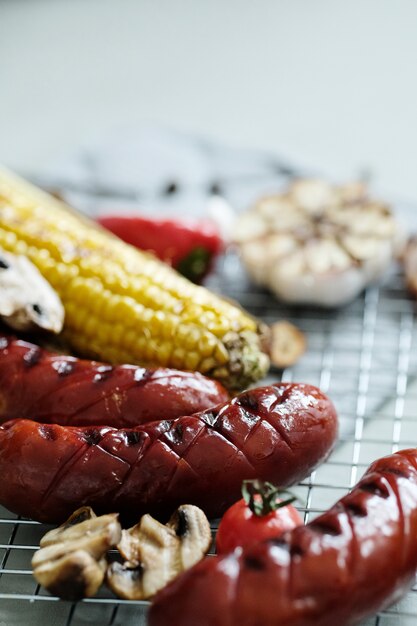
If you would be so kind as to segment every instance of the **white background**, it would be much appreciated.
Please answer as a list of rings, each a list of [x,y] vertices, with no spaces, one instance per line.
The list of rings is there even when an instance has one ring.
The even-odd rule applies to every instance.
[[[34,172],[113,130],[150,121],[209,135],[237,146],[268,148],[339,177],[350,177],[364,168],[370,168],[378,187],[405,200],[417,200],[417,1],[411,0],[0,0],[0,161],[24,172]]]

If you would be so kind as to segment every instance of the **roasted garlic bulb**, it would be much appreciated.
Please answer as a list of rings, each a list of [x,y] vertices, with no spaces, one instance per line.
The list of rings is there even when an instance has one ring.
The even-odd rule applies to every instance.
[[[285,193],[261,199],[246,213],[241,216],[236,225],[235,238],[245,267],[255,282],[268,288],[281,299],[288,302],[332,306],[348,303],[368,285],[381,277],[400,248],[403,238],[398,225],[389,206],[370,198],[363,183],[353,183],[337,186],[318,180],[305,180],[293,182]]]

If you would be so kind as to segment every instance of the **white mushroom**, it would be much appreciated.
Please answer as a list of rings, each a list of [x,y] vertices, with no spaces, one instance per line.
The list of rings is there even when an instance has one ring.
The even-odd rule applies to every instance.
[[[114,593],[123,599],[143,600],[151,597],[182,571],[192,566],[206,554],[211,544],[211,533],[209,523],[205,515],[199,508],[192,505],[184,505],[179,507],[166,525],[159,522],[149,515],[144,515],[138,524],[128,530],[122,530],[122,538],[117,548],[126,561],[123,564],[114,561],[109,567],[107,573],[107,583]]]
[[[23,331],[37,329],[42,329],[58,333],[62,330],[64,319],[64,308],[58,295],[27,257],[20,255],[16,255],[0,250],[0,289],[1,293],[0,306],[0,315],[5,323],[16,330]]]
[[[235,237],[244,265],[255,282],[267,287],[281,299],[289,302],[318,304],[324,306],[333,306],[347,303],[360,293],[367,285],[379,279],[403,244],[402,234],[389,207],[369,198],[365,186],[361,183],[352,183],[341,186],[333,186],[321,180],[298,180],[291,185],[285,193],[262,199],[237,221]]]
[[[121,527],[118,521],[116,513],[97,517],[89,507],[84,507],[77,511],[60,527],[47,533],[40,542],[40,549],[36,551],[32,559],[33,574],[38,583],[60,598],[73,601],[94,595],[104,580],[107,564],[105,556],[109,549],[117,544],[121,537]]]

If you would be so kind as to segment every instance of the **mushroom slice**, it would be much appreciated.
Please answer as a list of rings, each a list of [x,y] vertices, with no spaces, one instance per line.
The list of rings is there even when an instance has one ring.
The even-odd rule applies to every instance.
[[[405,275],[406,280],[409,290],[414,297],[417,297],[417,237],[413,236],[407,244],[404,252],[403,259]]]
[[[34,565],[34,575],[38,583],[47,589],[52,594],[64,600],[75,601],[94,595],[101,585],[104,579],[106,568],[106,559],[98,561],[85,550],[78,550],[68,553],[64,544],[54,547],[54,554],[48,554],[45,561]]]
[[[66,533],[65,537],[68,536],[70,528],[76,527],[74,532],[81,536],[85,529],[85,526],[80,526],[82,522],[88,521],[97,517],[92,508],[87,506],[85,506],[78,509],[59,527],[48,532],[40,539],[40,548],[53,544],[59,543],[63,534]]]
[[[58,295],[28,258],[22,255],[16,255],[0,250],[0,290],[2,294],[0,302],[0,315],[5,323],[16,330],[23,331],[37,329],[41,329],[58,333],[63,329],[64,315],[64,308]]]
[[[94,594],[103,582],[107,564],[105,557],[108,550],[119,542],[121,537],[121,527],[116,513],[97,517],[89,507],[84,507],[77,511],[60,527],[47,533],[40,542],[41,547],[34,555],[32,559],[33,574],[38,583],[45,587],[53,594],[63,599],[74,601]]]
[[[327,306],[335,306],[347,303],[356,296],[370,283],[379,280],[403,245],[403,235],[391,210],[386,204],[370,198],[363,183],[353,183],[337,186],[318,180],[300,180],[292,183],[285,192],[268,198],[262,198],[237,220],[235,241],[240,252],[242,261],[253,280],[269,289],[282,300],[289,302]]]
[[[107,583],[114,593],[123,599],[138,600],[148,599],[154,595],[183,570],[192,566],[206,554],[211,544],[211,534],[209,522],[204,514],[199,508],[192,505],[184,505],[179,507],[166,525],[159,522],[149,515],[144,515],[138,524],[128,530],[122,531],[122,538],[117,548],[126,561],[122,564],[116,561],[110,565],[107,571]]]
[[[195,506],[191,505],[181,505],[175,512],[166,525],[174,531],[180,542],[180,553],[182,569],[188,569],[201,559],[208,551],[210,547],[212,538],[209,522],[202,510]]]
[[[292,366],[302,355],[306,349],[306,339],[302,331],[288,321],[282,320],[271,325],[271,332],[270,357],[272,365],[280,369]]]

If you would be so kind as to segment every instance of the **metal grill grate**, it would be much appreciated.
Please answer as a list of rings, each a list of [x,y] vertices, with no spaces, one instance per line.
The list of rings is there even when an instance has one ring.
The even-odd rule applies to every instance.
[[[266,292],[249,287],[245,282],[235,258],[231,254],[224,260],[220,272],[211,280],[210,287],[238,300],[253,313],[269,322],[282,318],[293,320],[308,336],[308,351],[296,366],[282,372],[272,372],[267,381],[280,379],[301,381],[318,385],[332,397],[340,416],[341,432],[338,446],[328,461],[295,489],[306,521],[323,511],[351,487],[371,461],[396,449],[417,445],[417,329],[414,322],[416,307],[405,292],[401,275],[394,273],[383,287],[370,288],[362,297],[343,310],[329,311],[307,308],[288,308],[277,303]],[[76,604],[59,601],[38,587],[31,575],[30,562],[40,538],[50,528],[32,521],[20,519],[0,508],[0,626],[31,624],[53,624],[57,626],[80,626],[84,624],[123,625],[145,625],[147,603],[120,601],[104,588],[96,597]],[[365,622],[363,626],[410,626],[417,621],[417,587],[397,605]]]

